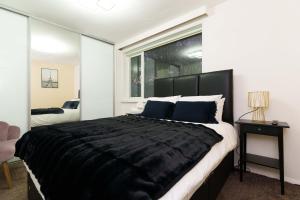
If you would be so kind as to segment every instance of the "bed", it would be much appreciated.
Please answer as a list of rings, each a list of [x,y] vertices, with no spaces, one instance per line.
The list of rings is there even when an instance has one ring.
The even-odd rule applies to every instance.
[[[66,108],[56,108],[61,110],[61,112],[54,112],[50,114],[39,114],[31,115],[31,127],[34,127],[48,125],[63,123],[78,121],[80,121],[80,106],[77,106],[76,109]],[[72,100],[72,102],[78,101],[80,100]]]
[[[160,195],[158,199],[164,200],[175,199],[181,200],[190,199],[204,199],[211,200],[215,199],[225,182],[230,172],[233,168],[233,149],[236,147],[237,139],[233,126],[233,107],[232,70],[227,70],[223,71],[213,72],[189,76],[178,77],[165,79],[159,79],[155,80],[155,96],[161,97],[165,96],[182,95],[186,96],[222,94],[226,99],[225,106],[224,104],[223,122],[219,124],[209,125],[206,124],[205,127],[215,131],[222,136],[223,140],[215,143],[200,161],[193,164],[189,168],[184,174],[179,176],[178,180],[169,188]],[[34,174],[28,169],[29,193],[29,200],[42,199],[43,198]],[[163,125],[173,123],[172,127],[185,122],[163,122]],[[125,116],[127,120],[133,116]],[[141,120],[133,118],[132,120]]]

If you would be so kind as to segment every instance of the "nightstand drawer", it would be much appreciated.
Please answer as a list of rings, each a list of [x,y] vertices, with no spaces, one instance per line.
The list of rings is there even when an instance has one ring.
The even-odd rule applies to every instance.
[[[252,125],[244,124],[245,125],[241,126],[242,131],[248,133],[252,133],[266,135],[276,136],[283,132],[281,127],[259,126],[257,125]]]

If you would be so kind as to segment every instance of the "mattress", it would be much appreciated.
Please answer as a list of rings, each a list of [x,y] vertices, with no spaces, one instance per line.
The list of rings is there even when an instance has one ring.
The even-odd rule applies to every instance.
[[[215,130],[218,133],[223,136],[223,140],[212,147],[212,148],[201,161],[200,161],[187,173],[168,191],[165,195],[160,198],[160,200],[187,200],[191,198],[194,193],[203,183],[209,175],[221,162],[229,152],[236,148],[237,144],[237,135],[233,126],[224,122],[217,124],[202,124]],[[25,165],[37,189],[43,198],[44,199],[43,195],[40,191],[40,186],[37,180],[34,175],[27,166],[25,163]]]
[[[35,115],[31,115],[31,127],[35,127],[39,126],[56,124],[63,123],[78,121],[80,120],[80,109],[63,109],[64,111],[64,113],[60,114],[49,114]]]

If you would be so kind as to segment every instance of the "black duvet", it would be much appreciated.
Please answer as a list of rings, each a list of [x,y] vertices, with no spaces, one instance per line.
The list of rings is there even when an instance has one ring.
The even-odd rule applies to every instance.
[[[222,137],[213,130],[201,125],[196,125],[163,121],[135,116],[122,116],[118,117],[87,121],[39,127],[34,128],[23,136],[16,144],[16,155],[25,161],[37,178],[41,186],[41,190],[47,200],[124,200],[140,200],[157,199],[164,195],[176,182],[206,155],[213,145],[221,141]]]
[[[31,115],[35,115],[48,114],[60,114],[64,113],[64,110],[60,108],[39,108],[37,109],[31,109]]]

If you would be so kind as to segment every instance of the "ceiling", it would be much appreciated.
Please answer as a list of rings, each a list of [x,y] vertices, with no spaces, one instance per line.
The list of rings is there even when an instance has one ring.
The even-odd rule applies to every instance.
[[[165,23],[173,19],[192,11],[200,8],[207,0],[113,0],[115,4],[114,8],[108,11],[106,10],[100,9],[92,11],[82,6],[79,2],[81,0],[0,0],[0,4],[31,15],[64,26],[68,27],[79,32],[92,35],[96,37],[110,41],[114,43],[122,42],[138,34]]]

